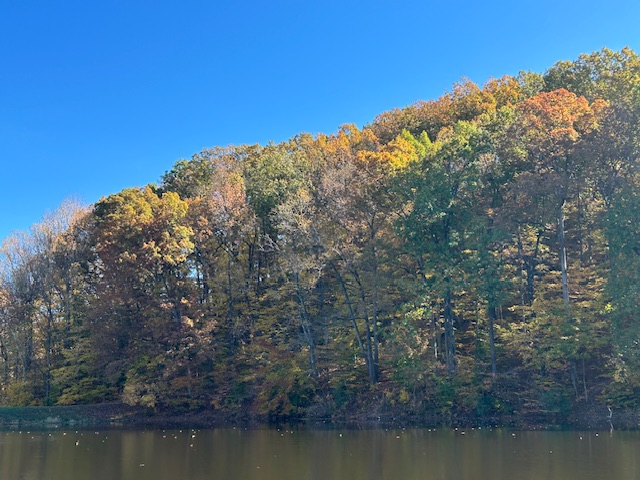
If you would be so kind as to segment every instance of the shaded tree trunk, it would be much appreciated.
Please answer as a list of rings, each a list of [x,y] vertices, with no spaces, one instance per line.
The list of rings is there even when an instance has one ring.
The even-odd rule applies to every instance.
[[[557,221],[558,225],[558,244],[560,261],[561,273],[562,293],[564,306],[568,317],[570,316],[570,307],[567,272],[567,258],[566,254],[565,231],[564,208],[564,199],[559,204]]]
[[[336,275],[336,277],[343,293],[346,304],[348,308],[349,316],[359,346],[366,364],[369,380],[371,384],[376,383],[378,379],[376,366],[375,366],[371,348],[370,347],[370,338],[368,344],[366,344],[358,326],[352,300],[345,282],[334,262],[329,262]],[[367,335],[369,338],[371,333],[367,330]]]
[[[294,275],[295,280],[296,296],[298,300],[299,315],[305,339],[309,348],[309,358],[311,374],[314,378],[318,376],[316,349],[316,344],[313,332],[311,319],[309,313],[302,288],[300,282],[299,274],[296,271]]]
[[[455,374],[457,370],[457,365],[455,344],[454,321],[452,303],[452,295],[451,288],[449,284],[449,280],[446,280],[447,286],[443,298],[444,327],[445,341],[445,359],[447,371],[450,374]]]
[[[490,302],[487,309],[489,333],[490,360],[491,366],[491,375],[495,378],[497,370],[496,363],[495,340],[495,336],[494,327],[497,316],[496,307],[494,303]]]

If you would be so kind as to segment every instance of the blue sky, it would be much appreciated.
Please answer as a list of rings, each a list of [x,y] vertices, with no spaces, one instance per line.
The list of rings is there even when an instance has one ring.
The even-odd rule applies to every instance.
[[[618,50],[626,45],[640,52],[640,3],[635,0],[486,2],[456,1],[443,2],[415,1],[289,1],[253,2],[104,0],[90,1],[0,0],[0,240],[12,230],[24,230],[71,195],[89,203],[122,189],[154,182],[180,158],[186,158],[208,146],[282,141],[300,132],[332,133],[343,123],[367,124],[380,112],[444,94],[463,76],[481,84],[490,78],[525,70],[542,72],[559,60],[568,60],[604,47]]]

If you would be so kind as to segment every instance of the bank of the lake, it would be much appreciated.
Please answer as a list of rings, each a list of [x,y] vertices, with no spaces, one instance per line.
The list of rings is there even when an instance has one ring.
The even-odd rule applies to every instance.
[[[63,406],[0,407],[0,429],[31,428],[102,427],[156,428],[183,427],[205,428],[235,425],[252,426],[269,424],[290,423],[316,425],[415,427],[451,426],[455,427],[484,426],[497,426],[531,430],[565,428],[586,430],[605,429],[640,429],[640,412],[633,410],[620,410],[609,413],[607,405],[589,405],[563,416],[555,412],[496,416],[483,416],[464,414],[443,416],[433,412],[420,415],[392,408],[373,416],[362,412],[341,412],[327,417],[267,417],[244,412],[233,412],[210,409],[189,412],[157,411],[147,408],[119,403],[105,403],[103,404]]]
[[[149,415],[149,410],[118,403],[102,403],[104,404],[61,406],[36,406],[16,407],[10,406],[0,407],[0,428],[5,429],[29,427],[49,428],[66,427],[86,427],[111,425],[116,426],[123,426],[140,423],[141,419]]]

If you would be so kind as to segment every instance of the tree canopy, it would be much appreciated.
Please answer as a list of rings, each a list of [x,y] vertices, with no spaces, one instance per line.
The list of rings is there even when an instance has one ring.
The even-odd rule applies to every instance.
[[[233,415],[308,416],[405,414],[499,418],[511,415],[564,419],[577,409],[600,404],[622,409],[640,407],[640,232],[637,219],[640,208],[640,58],[631,50],[604,50],[558,63],[542,74],[527,72],[488,81],[483,87],[464,79],[442,97],[382,113],[367,126],[344,125],[335,134],[301,135],[279,144],[215,147],[181,160],[154,185],[122,190],[87,208],[69,201],[26,232],[17,232],[3,242],[0,261],[0,403],[7,405],[46,405],[118,401],[170,411],[211,410]]]

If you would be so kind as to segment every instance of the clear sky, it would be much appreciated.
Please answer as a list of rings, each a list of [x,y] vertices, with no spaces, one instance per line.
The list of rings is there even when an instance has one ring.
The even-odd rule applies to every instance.
[[[542,72],[559,60],[571,60],[606,46],[617,51],[627,45],[640,52],[640,2],[634,0],[440,1],[325,0],[281,1],[100,0],[0,0],[0,240],[12,230],[24,230],[71,195],[89,203],[122,189],[154,182],[180,158],[186,158],[208,146],[282,141],[300,132],[333,133],[342,123],[366,124],[382,111],[442,95],[464,76],[482,85],[489,78],[526,70]]]

